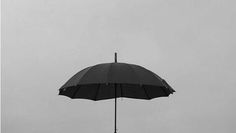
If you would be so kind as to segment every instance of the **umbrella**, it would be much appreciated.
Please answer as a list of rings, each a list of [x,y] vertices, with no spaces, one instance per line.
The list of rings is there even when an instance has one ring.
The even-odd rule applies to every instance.
[[[131,64],[125,63],[117,63],[117,55],[115,52],[115,63],[107,63],[99,64],[85,68],[77,73],[66,82],[59,90],[59,95],[63,95],[69,97],[73,99],[78,99],[76,98],[95,100],[95,101],[99,100],[110,99],[115,98],[115,117],[114,132],[116,133],[117,128],[116,127],[116,118],[117,102],[117,98],[121,97],[141,99],[146,99],[148,100],[159,97],[167,97],[175,91],[167,82],[156,74],[145,68],[138,65]]]

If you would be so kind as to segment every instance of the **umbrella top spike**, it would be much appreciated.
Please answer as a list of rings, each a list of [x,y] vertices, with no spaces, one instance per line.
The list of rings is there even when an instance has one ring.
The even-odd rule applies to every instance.
[[[117,53],[115,51],[115,63],[117,63]]]

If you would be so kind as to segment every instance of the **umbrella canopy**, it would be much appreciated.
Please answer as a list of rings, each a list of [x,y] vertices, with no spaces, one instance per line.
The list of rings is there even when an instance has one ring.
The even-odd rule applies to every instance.
[[[164,96],[168,96],[175,91],[168,85],[166,81],[154,73],[148,70],[143,67],[136,65],[124,63],[103,63],[105,64],[100,64],[86,68],[76,74],[60,88],[60,95],[64,95],[69,97],[73,99],[76,98],[81,98],[94,100],[98,100],[122,97],[142,99],[150,99]],[[116,97],[115,94],[115,88],[116,90]]]
[[[67,96],[73,99],[80,98],[94,100],[99,100],[115,98],[115,123],[114,132],[116,133],[117,128],[116,127],[116,122],[117,98],[122,97],[141,99],[152,99],[158,97],[166,97],[175,92],[165,80],[161,78],[156,74],[148,70],[143,67],[137,65],[124,63],[117,63],[116,52],[115,55],[115,63],[105,63],[92,66],[86,68],[82,70],[76,74],[63,85],[59,90],[59,95]]]

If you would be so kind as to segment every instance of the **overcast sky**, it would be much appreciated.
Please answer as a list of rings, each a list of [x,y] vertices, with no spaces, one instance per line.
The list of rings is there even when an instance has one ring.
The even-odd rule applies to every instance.
[[[58,96],[58,90],[70,77],[83,68],[100,63],[114,62],[114,52],[118,52],[118,62],[124,62],[141,65],[156,73],[167,81],[177,92],[167,98],[157,98],[149,101],[123,98],[118,100],[118,133],[200,133],[236,133],[235,125],[236,121],[236,80],[235,76],[236,72],[236,0],[2,0],[2,6],[2,119],[2,133],[70,133],[74,132],[83,133],[112,133],[114,129],[114,100],[106,100],[95,102],[90,100],[78,99],[73,100],[63,96]]]

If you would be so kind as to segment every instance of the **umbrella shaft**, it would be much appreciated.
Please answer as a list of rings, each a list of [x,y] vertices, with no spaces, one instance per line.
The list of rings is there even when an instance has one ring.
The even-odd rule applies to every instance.
[[[117,116],[117,84],[115,84],[115,122],[114,133],[118,133],[115,131],[117,130],[116,125],[117,118],[116,120]]]

